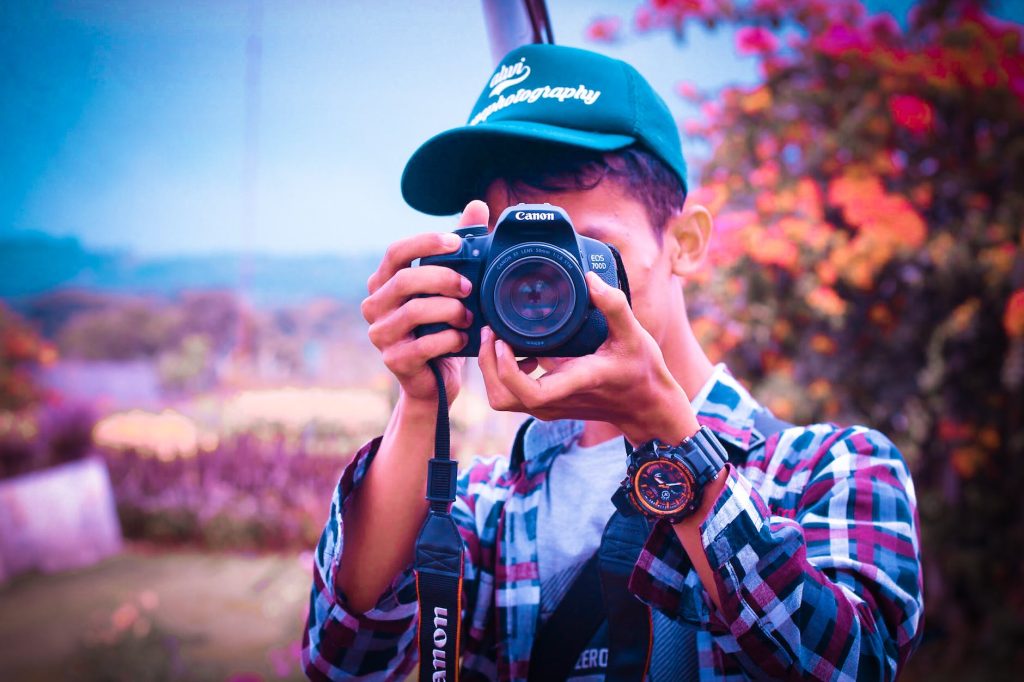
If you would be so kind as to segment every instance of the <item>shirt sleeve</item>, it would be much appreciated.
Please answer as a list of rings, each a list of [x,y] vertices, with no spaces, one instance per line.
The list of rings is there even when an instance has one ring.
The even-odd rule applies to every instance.
[[[344,594],[335,583],[337,570],[344,546],[344,529],[343,514],[346,503],[365,477],[382,440],[378,437],[363,446],[343,472],[331,502],[330,514],[314,554],[313,580],[306,626],[303,636],[302,661],[307,677],[312,680],[404,680],[414,668],[418,659],[415,631],[418,611],[414,574],[411,564],[402,569],[392,580],[372,609],[363,613],[351,611]],[[477,612],[477,584],[481,545],[477,531],[475,498],[471,495],[472,483],[481,475],[472,468],[459,477],[456,500],[451,511],[464,541],[463,597],[464,613]]]
[[[790,469],[791,458],[772,457],[777,449],[794,447],[795,440],[815,437],[807,430],[789,430],[770,440],[766,454],[768,481],[762,488],[794,502],[789,508],[780,503],[773,512],[745,476],[729,465],[726,485],[700,529],[707,558],[723,605],[720,611],[709,598],[669,523],[656,525],[631,576],[630,588],[640,599],[676,618],[710,629],[720,650],[754,678],[893,679],[920,640],[923,609],[921,564],[915,494],[906,464],[895,446],[881,433],[858,426],[831,433]]]

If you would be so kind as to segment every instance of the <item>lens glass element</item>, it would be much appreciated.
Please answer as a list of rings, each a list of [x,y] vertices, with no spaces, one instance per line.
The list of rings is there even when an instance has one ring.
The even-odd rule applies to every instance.
[[[495,287],[496,311],[504,323],[520,334],[531,337],[547,336],[559,330],[571,316],[576,300],[574,287],[567,272],[561,265],[546,257],[530,256],[514,262],[501,273]]]

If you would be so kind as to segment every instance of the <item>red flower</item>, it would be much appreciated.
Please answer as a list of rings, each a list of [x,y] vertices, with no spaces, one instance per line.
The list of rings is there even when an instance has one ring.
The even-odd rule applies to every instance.
[[[650,30],[654,27],[655,21],[654,14],[651,9],[645,6],[641,6],[636,11],[634,18],[634,24],[637,31],[642,32]]]
[[[592,21],[586,30],[585,34],[587,39],[591,41],[608,43],[615,42],[618,38],[619,31],[621,27],[621,20],[617,17],[598,17]]]
[[[843,24],[836,23],[831,25],[819,36],[814,41],[815,47],[824,54],[831,56],[838,56],[850,51],[865,53],[869,51],[870,47],[864,37],[856,30]]]
[[[869,33],[877,40],[886,40],[900,36],[901,30],[898,23],[891,14],[883,12],[876,15],[871,16],[866,23],[866,27]]]
[[[1003,323],[1007,336],[1012,337],[1024,337],[1024,289],[1019,289],[1012,294],[1008,301],[1004,312]]]
[[[892,95],[889,99],[889,108],[892,119],[898,125],[916,134],[928,132],[934,127],[934,110],[931,104],[913,95]]]
[[[699,101],[700,95],[697,89],[693,83],[688,81],[682,81],[676,84],[676,93],[681,97],[687,100],[694,101]]]
[[[775,36],[769,31],[761,27],[745,27],[738,30],[736,34],[736,49],[739,54],[744,55],[752,55],[773,53],[778,49],[778,42]]]
[[[681,17],[691,14],[701,14],[707,10],[704,0],[652,0],[652,5],[656,10],[661,11],[673,12]]]
[[[756,0],[753,4],[753,9],[755,12],[762,13],[767,15],[774,16],[781,14],[783,8],[781,0]]]

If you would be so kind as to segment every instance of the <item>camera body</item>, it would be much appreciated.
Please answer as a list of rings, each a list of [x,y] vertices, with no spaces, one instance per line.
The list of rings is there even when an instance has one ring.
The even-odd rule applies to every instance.
[[[471,293],[463,302],[473,315],[472,326],[466,330],[470,339],[463,349],[447,356],[475,357],[479,355],[481,328],[486,325],[511,346],[517,356],[540,357],[577,357],[593,353],[607,339],[608,327],[606,317],[591,304],[584,276],[587,271],[593,271],[609,285],[629,291],[618,254],[611,245],[577,234],[565,210],[549,204],[519,204],[503,210],[492,233],[484,226],[463,227],[454,231],[463,239],[457,252],[421,258],[420,265],[440,265],[456,270],[474,284]],[[418,326],[414,334],[421,336],[451,328],[447,323]]]

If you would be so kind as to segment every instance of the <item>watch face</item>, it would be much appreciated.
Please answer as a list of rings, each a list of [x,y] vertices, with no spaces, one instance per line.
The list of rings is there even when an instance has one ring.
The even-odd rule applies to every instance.
[[[686,508],[694,498],[694,479],[690,471],[680,463],[667,460],[652,460],[641,465],[635,476],[634,492],[639,503],[649,512],[658,516],[675,514]]]

